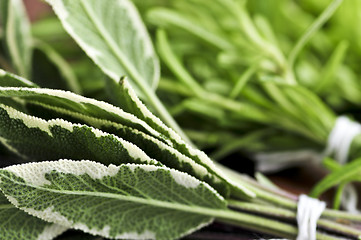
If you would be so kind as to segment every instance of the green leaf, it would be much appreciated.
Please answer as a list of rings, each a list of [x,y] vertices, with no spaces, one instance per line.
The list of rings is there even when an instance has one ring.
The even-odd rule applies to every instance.
[[[119,81],[119,85],[111,85],[112,88],[117,90],[111,91],[117,95],[112,96],[123,109],[134,114],[135,116],[144,121],[150,126],[165,136],[169,145],[177,150],[184,155],[194,160],[198,164],[206,168],[208,172],[212,173],[216,182],[218,181],[222,186],[217,187],[213,185],[218,190],[223,187],[222,193],[226,195],[228,194],[227,185],[233,186],[235,190],[248,197],[253,196],[253,193],[247,189],[233,182],[216,167],[213,162],[204,152],[192,147],[182,140],[180,136],[170,128],[165,125],[162,121],[152,114],[140,100],[126,80],[123,78]]]
[[[121,81],[121,85],[114,85],[115,92],[118,92],[117,96],[122,108],[126,111],[133,113],[133,115],[105,102],[98,101],[80,96],[73,93],[64,91],[38,88],[20,88],[0,87],[0,97],[14,97],[22,99],[29,103],[36,104],[55,112],[72,117],[71,121],[79,118],[82,122],[106,131],[110,131],[121,137],[125,137],[128,141],[140,143],[142,141],[141,147],[148,153],[153,152],[152,157],[158,155],[157,160],[165,159],[163,154],[166,152],[175,156],[163,162],[168,166],[174,167],[182,171],[186,171],[210,184],[225,196],[229,195],[229,185],[232,185],[235,191],[244,196],[255,196],[252,192],[236,183],[231,182],[214,164],[205,153],[186,144],[179,135],[169,128],[159,119],[152,114],[137,97],[134,92],[126,81]],[[121,135],[117,133],[117,129],[122,128],[123,125],[132,129],[136,129],[152,137],[139,139],[134,135],[132,130],[125,134]],[[53,117],[56,118],[63,118],[63,115]],[[159,142],[163,142],[169,145],[165,147],[165,145]],[[159,141],[154,142],[154,138],[158,139]],[[150,146],[149,142],[153,142]]]
[[[71,92],[41,88],[27,88],[5,87],[0,87],[0,97],[16,97],[28,101],[28,102],[41,103],[52,106],[54,110],[61,109],[69,110],[70,111],[81,114],[122,124],[139,130],[147,133],[159,139],[165,139],[162,135],[140,119],[137,118],[132,114],[125,112],[121,109],[105,102],[95,100],[78,95]],[[2,78],[0,74],[0,84],[2,80]]]
[[[51,222],[90,233],[110,238],[121,239],[174,239],[190,233],[209,223],[213,220],[212,216],[215,210],[222,210],[226,209],[226,203],[222,197],[208,185],[184,173],[169,168],[146,165],[127,164],[118,166],[111,165],[107,167],[101,164],[89,161],[79,161],[62,160],[53,162],[32,163],[8,167],[0,171],[0,187],[16,206],[31,214]]]
[[[84,159],[89,159],[107,164],[136,163],[159,164],[157,161],[150,158],[140,149],[136,146],[114,135],[106,133],[86,125],[75,124],[59,119],[46,120],[30,116],[5,105],[0,105],[0,141],[12,151],[25,159],[32,160],[56,160],[62,158],[70,158],[79,160]]]
[[[6,49],[13,64],[13,66],[18,74],[24,77],[30,77],[31,59],[32,52],[31,43],[30,23],[27,18],[25,9],[22,0],[8,0],[6,1],[2,1],[1,5],[0,5],[2,13],[2,22]]]
[[[128,75],[132,81],[132,85],[138,89],[138,94],[142,94],[143,91],[147,91],[151,88],[155,89],[158,83],[159,77],[159,63],[146,29],[136,9],[130,0],[110,0],[106,1],[88,0],[46,0],[52,7],[67,31],[95,63],[112,79],[117,81],[122,75]]]
[[[3,193],[0,192],[0,239],[5,240],[21,239],[32,240],[48,240],[53,239],[57,236],[63,232],[68,228],[55,224],[46,222],[38,218],[32,216],[28,214],[23,211],[18,209],[8,201]]]
[[[133,128],[125,126],[121,124],[101,119],[88,116],[74,112],[58,108],[55,108],[45,104],[38,104],[37,107],[44,107],[37,110],[43,113],[45,111],[55,111],[56,113],[51,116],[54,118],[62,118],[66,119],[70,118],[73,121],[85,123],[101,130],[115,135],[125,140],[134,144],[145,152],[150,157],[157,160],[166,166],[172,168],[185,172],[199,179],[208,183],[223,194],[225,186],[222,183],[219,178],[216,177],[203,166],[180,152],[176,149],[150,135]]]
[[[359,158],[345,165],[341,168],[337,170],[334,171],[321,180],[312,190],[310,194],[311,196],[316,197],[317,197],[330,188],[337,185],[341,183],[344,184],[349,181],[355,180],[354,179],[354,178],[359,176],[361,171],[361,158]]]
[[[156,160],[150,160],[149,157],[155,159],[165,165],[188,173],[200,179],[209,183],[222,193],[228,192],[227,187],[214,172],[208,170],[208,168],[154,137],[136,129],[111,121],[93,117],[73,111],[58,107],[51,106],[41,103],[36,103],[44,109],[37,109],[42,113],[46,110],[54,111],[53,115],[47,114],[51,120],[47,120],[32,117],[21,112],[4,105],[0,107],[3,108],[3,112],[0,116],[1,121],[0,126],[2,142],[11,150],[24,158],[28,158],[38,160],[55,160],[61,158],[82,159],[86,158],[108,164],[114,163],[135,162],[128,157],[132,153],[127,151],[128,147],[132,151],[141,151],[144,158],[150,163],[156,164]],[[62,118],[67,115],[72,122],[85,123],[95,128],[54,119]],[[73,132],[66,130],[73,127]],[[83,147],[80,151],[76,145]],[[121,155],[123,151],[125,155]],[[21,119],[23,123],[19,122]],[[13,131],[14,128],[18,130]],[[105,132],[97,130],[100,129]],[[147,155],[142,152],[143,150]]]
[[[0,70],[0,86],[3,87],[36,87],[36,85],[30,81],[26,79],[11,73],[5,71],[1,69]]]

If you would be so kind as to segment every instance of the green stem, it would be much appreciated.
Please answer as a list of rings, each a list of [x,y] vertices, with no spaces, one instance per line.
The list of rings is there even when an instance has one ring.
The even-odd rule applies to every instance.
[[[252,66],[245,71],[238,80],[232,90],[229,96],[231,99],[235,99],[241,92],[244,87],[251,77],[256,71],[258,68],[258,64],[256,64]]]
[[[228,206],[237,209],[249,212],[257,213],[259,214],[278,217],[286,219],[295,220],[297,215],[295,211],[280,208],[272,206],[268,206],[259,204],[243,202],[234,200],[228,200]],[[346,235],[351,235],[349,236],[357,237],[361,235],[361,230],[356,229],[345,225],[328,220],[324,219],[319,219],[317,222],[317,226],[321,227],[328,230]]]
[[[263,188],[254,181],[253,180],[242,175],[228,168],[216,163],[216,166],[222,170],[229,178],[252,191],[256,194],[258,199],[272,204],[275,205],[280,206],[291,209],[296,209],[297,205],[294,199],[292,201],[291,196],[286,196],[280,193],[276,193],[271,190],[267,188]]]
[[[198,83],[188,72],[182,65],[180,61],[177,58],[170,46],[167,37],[165,30],[159,29],[156,34],[157,44],[158,51],[160,56],[166,64],[178,78],[179,79],[184,83],[195,96],[199,96],[203,94],[204,90],[203,89]]]
[[[289,224],[283,223],[278,221],[265,218],[235,211],[227,210],[222,211],[216,210],[213,214],[218,221],[233,224],[237,226],[269,234],[272,234],[279,237],[292,237],[292,238],[296,236],[298,232],[297,228]]]
[[[340,5],[341,4],[343,0],[333,0],[333,2],[329,4],[329,5],[322,13],[305,32],[298,41],[294,47],[291,51],[288,58],[288,67],[292,70],[294,66],[295,61],[300,52],[304,47],[310,39],[321,27],[334,13]]]
[[[231,211],[219,211],[216,215],[216,220],[225,223],[230,224],[259,232],[273,235],[278,237],[291,238],[295,238],[298,233],[298,229],[294,226],[290,224],[279,222],[281,221],[273,220],[269,219],[244,213],[237,212]],[[315,237],[319,240],[335,240],[344,239],[337,237],[331,236],[318,232],[317,232]]]

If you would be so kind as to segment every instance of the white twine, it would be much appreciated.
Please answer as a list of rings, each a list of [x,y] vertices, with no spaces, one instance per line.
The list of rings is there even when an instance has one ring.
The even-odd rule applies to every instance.
[[[299,165],[307,161],[317,163],[321,161],[324,156],[334,155],[335,159],[341,164],[345,164],[347,161],[350,147],[353,140],[358,134],[361,134],[361,124],[351,120],[345,116],[341,116],[336,119],[335,124],[328,137],[327,145],[322,155],[312,150],[302,149],[304,150],[289,151],[265,153],[260,153],[253,155],[256,162],[256,170],[262,172],[275,172],[290,167]]]
[[[262,153],[254,155],[257,163],[257,170],[263,172],[268,172],[277,171],[281,169],[299,164],[306,161],[316,162],[320,162],[323,157],[333,155],[336,161],[343,165],[348,161],[348,156],[351,144],[354,138],[361,133],[361,124],[355,122],[344,116],[341,116],[336,119],[334,127],[328,137],[327,146],[322,155],[309,150],[304,150],[284,152]],[[317,221],[326,207],[326,204],[316,199],[311,198],[305,195],[300,195],[297,210],[297,220],[299,232],[298,233],[297,240],[312,240],[316,239],[316,235]],[[345,186],[341,201],[344,208],[349,212],[358,214],[361,212],[357,209],[358,197],[356,189],[351,183]]]
[[[347,162],[349,150],[352,142],[356,135],[361,134],[361,126],[359,123],[355,122],[344,116],[339,116],[336,120],[335,124],[328,138],[328,141],[326,149],[324,152],[325,156],[328,156],[334,154],[335,159],[341,164],[345,164]]]
[[[297,240],[316,240],[316,235],[317,221],[320,217],[326,206],[325,202],[320,201],[317,199],[311,198],[307,196],[302,194],[299,198],[297,210],[297,215],[298,233]]]
[[[355,188],[352,184],[347,184],[344,189],[343,192],[341,200],[341,203],[345,210],[351,213],[360,214],[361,212],[357,209],[358,201],[358,194]]]
[[[336,161],[337,161],[341,164],[345,164],[347,161],[350,147],[353,140],[358,134],[361,134],[361,124],[355,122],[344,116],[338,117],[332,130],[328,138],[328,144],[324,154],[326,156],[333,154]],[[358,195],[355,188],[352,184],[347,184],[344,189],[342,196],[341,201],[342,206],[349,212],[354,213],[361,213],[357,208],[358,202]]]
[[[290,167],[299,165],[305,162],[306,160],[312,162],[318,162],[322,159],[322,155],[312,150],[304,149],[303,150],[287,151],[278,152],[264,153],[260,153],[253,155],[256,162],[256,167],[257,171],[265,173],[270,173],[279,171]]]

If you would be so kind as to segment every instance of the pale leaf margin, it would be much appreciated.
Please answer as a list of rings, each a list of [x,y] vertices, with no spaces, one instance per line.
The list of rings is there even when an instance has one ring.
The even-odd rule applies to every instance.
[[[226,203],[222,196],[207,184],[185,173],[169,168],[149,165],[123,164],[119,166],[111,165],[107,167],[96,162],[84,161],[59,160],[50,162],[32,163],[10,166],[0,171],[0,185],[5,194],[12,203],[27,212],[42,219],[93,234],[116,239],[173,239],[186,235],[212,222],[214,213],[226,209]],[[69,198],[73,203],[74,197],[80,199],[83,203],[87,198],[91,203],[94,198],[102,198],[105,202],[112,201],[112,206],[129,209],[138,209],[138,205],[145,206],[145,210],[129,215],[141,218],[136,221],[140,232],[134,232],[133,224],[128,223],[136,220],[118,218],[119,213],[122,217],[127,212],[108,211],[111,215],[108,222],[115,216],[118,220],[111,225],[106,221],[88,223],[83,221],[94,219],[94,214],[90,219],[81,215],[74,216],[69,212],[64,211],[63,204],[67,205]],[[170,191],[170,195],[149,189],[148,184],[150,180],[164,190]],[[35,197],[39,193],[43,194],[43,198],[37,198],[39,202],[29,201],[28,193]],[[168,229],[159,228],[158,221],[162,222],[170,220]],[[100,213],[90,203],[89,207],[84,202],[86,209]],[[64,183],[61,178],[57,179],[59,175],[71,177]],[[127,189],[119,189],[116,187],[125,185],[134,186]],[[80,187],[70,185],[81,180]],[[164,215],[164,211],[169,211],[173,214]],[[146,210],[152,211],[151,215],[147,214]],[[14,185],[20,188],[13,191]],[[178,229],[176,224],[181,224]],[[146,224],[150,220],[152,224]],[[83,189],[82,184],[87,187]],[[189,219],[185,216],[189,214]],[[47,198],[46,194],[50,194]]]
[[[160,75],[160,70],[159,61],[156,55],[150,38],[137,10],[131,1],[127,0],[118,0],[98,1],[90,0],[86,1],[82,0],[47,0],[61,21],[66,30],[93,61],[111,78],[116,81],[123,75],[128,75],[131,77],[133,86],[138,90],[143,89],[137,93],[143,95],[144,86],[148,86],[154,89],[157,87]],[[114,21],[105,18],[117,17],[121,16],[116,27]],[[121,36],[127,35],[134,38],[130,41],[125,41]],[[101,13],[104,8],[108,8],[107,14]],[[82,15],[82,21],[79,21],[75,16]],[[123,33],[114,32],[114,29]],[[82,34],[85,30],[88,34]],[[136,53],[134,56],[132,52]]]

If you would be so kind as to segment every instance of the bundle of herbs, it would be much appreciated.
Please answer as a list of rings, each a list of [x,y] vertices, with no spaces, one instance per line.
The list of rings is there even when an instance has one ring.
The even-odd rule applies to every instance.
[[[360,4],[357,0],[344,2],[340,0],[315,2],[305,1],[298,3],[286,1],[273,2],[220,0],[210,4],[206,1],[170,1],[165,2],[153,0],[141,10],[154,36],[159,54],[165,69],[159,85],[160,93],[164,98],[174,116],[179,119],[188,135],[200,147],[206,149],[216,149],[210,154],[213,159],[219,160],[235,152],[240,151],[247,154],[257,162],[259,171],[275,171],[302,163],[315,162],[319,164],[325,156],[335,157],[339,162],[327,158],[324,162],[324,166],[349,180],[344,181],[337,177],[327,187],[312,192],[317,196],[332,186],[339,185],[335,200],[335,207],[339,206],[343,190],[347,183],[358,180],[358,170],[353,174],[339,165],[360,157],[360,127],[354,126],[353,130],[341,129],[340,143],[332,143],[331,134],[336,127],[337,116],[344,115],[352,118],[357,115],[361,94],[359,62],[360,50],[359,38],[361,31],[356,25],[360,23]],[[347,136],[342,143],[342,131],[346,136],[348,131],[355,132],[350,149],[346,146],[339,150],[331,145],[347,145]],[[190,123],[186,119],[201,119],[200,124]],[[323,187],[330,178],[326,178],[317,188]],[[135,1],[139,7],[144,6],[140,1]],[[357,201],[354,201],[353,210]]]
[[[236,125],[241,135],[248,134],[250,145],[267,146],[260,138],[265,135],[272,137],[278,131],[286,130],[290,133],[283,138],[294,141],[299,135],[312,140],[321,147],[335,120],[335,114],[313,93],[296,81],[291,67],[285,67],[280,77],[263,67],[273,65],[272,61],[265,61],[261,71],[257,63],[243,74],[229,97],[212,89],[225,90],[217,81],[206,84],[207,88],[193,79],[172,50],[176,45],[185,53],[197,45],[198,53],[191,58],[200,73],[217,68],[210,67],[209,60],[219,58],[231,68],[237,68],[238,57],[231,44],[224,41],[221,33],[213,34],[199,28],[176,13],[165,13],[165,17],[172,17],[184,24],[183,29],[190,29],[197,36],[190,41],[170,45],[163,30],[157,31],[158,53],[170,71],[160,77],[160,65],[150,37],[133,3],[127,0],[48,0],[64,28],[86,54],[79,54],[80,50],[63,33],[57,20],[50,19],[39,22],[31,28],[20,0],[0,1],[2,27],[1,36],[2,48],[0,79],[0,140],[3,147],[13,154],[15,160],[0,170],[1,205],[0,210],[0,239],[53,239],[69,229],[77,229],[103,238],[118,239],[176,239],[198,230],[215,220],[254,231],[280,237],[295,238],[299,231],[295,223],[298,197],[266,183],[261,183],[213,162],[206,154],[194,147],[155,93],[158,83],[163,92],[168,92],[168,103],[189,100],[189,107],[202,115],[216,117],[222,127],[220,137]],[[361,215],[326,208],[317,222],[317,239],[357,238],[361,233],[359,226]],[[340,181],[344,183],[357,179],[358,165],[342,168],[330,160],[334,173],[327,177],[331,180],[315,189],[315,195]],[[221,51],[211,44],[212,51],[203,50],[203,41],[210,37],[228,50]],[[270,52],[280,61],[284,61],[277,49],[270,47]],[[184,82],[178,84],[167,79],[172,73]],[[229,10],[241,3],[223,1]],[[206,121],[194,126],[208,128],[213,122]],[[338,6],[338,0],[329,7],[327,16]],[[203,5],[220,11],[219,5],[207,4],[204,0]],[[253,82],[248,80],[258,74],[264,80]],[[180,5],[188,3],[202,4],[202,1],[183,1]],[[181,40],[184,33],[176,29],[175,33]],[[220,72],[232,74],[227,68],[219,68]],[[183,114],[183,105],[173,111]],[[91,237],[77,233],[72,238]],[[249,100],[238,99],[242,92]],[[297,139],[294,144],[302,146],[302,141]],[[62,40],[52,45],[52,38]],[[251,151],[267,149],[259,146]],[[204,8],[204,14],[211,13],[208,8]],[[139,100],[138,96],[146,103],[150,110]],[[307,99],[305,108],[301,99]],[[202,128],[197,135],[204,135]],[[183,124],[189,127],[189,120]],[[220,0],[213,4],[223,4]],[[292,104],[285,97],[292,99]]]

